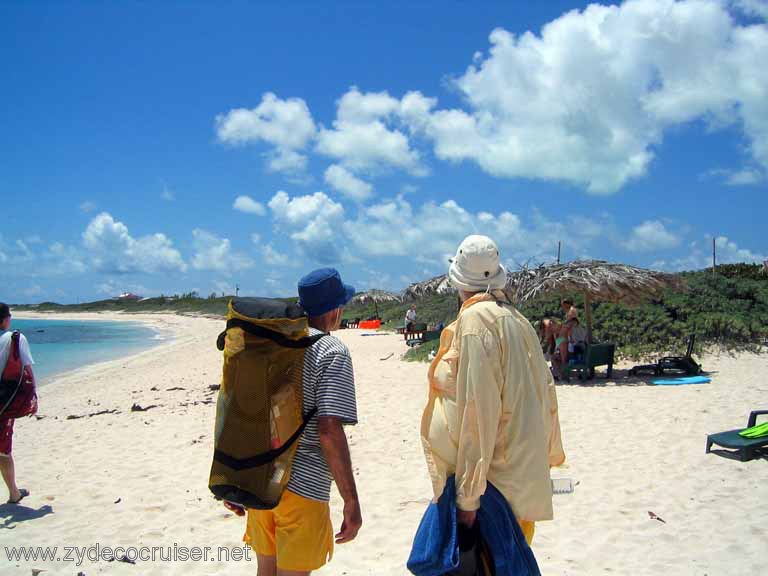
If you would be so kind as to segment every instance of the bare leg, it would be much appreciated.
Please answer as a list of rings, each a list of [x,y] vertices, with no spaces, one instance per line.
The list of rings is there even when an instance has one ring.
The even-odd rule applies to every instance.
[[[298,571],[282,570],[276,567],[276,556],[257,555],[257,563],[258,569],[257,576],[309,576],[311,572]]]
[[[276,556],[257,555],[257,563],[258,569],[257,576],[309,576],[312,572],[302,571],[294,571],[278,569],[276,566]]]
[[[0,454],[0,473],[1,473],[9,492],[9,499],[14,502],[20,498],[20,492],[16,484],[14,460],[11,454],[6,455],[4,454]]]
[[[257,554],[257,576],[276,576],[276,556],[270,556]]]
[[[568,364],[568,341],[566,340],[560,344],[557,354],[559,357],[559,362],[560,378],[566,378],[567,374],[565,370]]]
[[[300,571],[296,571],[282,570],[278,569],[277,572],[277,576],[308,576],[312,573],[310,572]]]

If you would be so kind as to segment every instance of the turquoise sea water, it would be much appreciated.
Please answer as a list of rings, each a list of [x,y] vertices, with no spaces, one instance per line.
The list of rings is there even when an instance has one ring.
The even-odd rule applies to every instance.
[[[13,318],[11,329],[18,329],[25,335],[30,344],[31,352],[35,363],[34,370],[38,385],[43,385],[52,379],[53,375],[79,368],[89,364],[110,360],[145,350],[160,343],[164,339],[163,335],[141,323],[128,321],[122,322],[59,320],[38,319],[30,320]]]

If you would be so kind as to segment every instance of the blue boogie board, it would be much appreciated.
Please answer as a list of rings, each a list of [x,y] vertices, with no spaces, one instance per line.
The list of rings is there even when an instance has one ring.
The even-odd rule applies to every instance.
[[[697,384],[709,383],[712,380],[708,377],[702,376],[692,376],[690,377],[685,377],[669,379],[657,379],[652,381],[653,384],[658,385],[674,385]]]

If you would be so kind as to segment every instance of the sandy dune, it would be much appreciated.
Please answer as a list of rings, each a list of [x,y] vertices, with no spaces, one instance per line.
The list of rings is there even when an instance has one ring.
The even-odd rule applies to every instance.
[[[213,342],[223,323],[216,320],[152,314],[130,318],[156,323],[176,335],[172,342],[130,358],[92,366],[58,379],[41,389],[41,418],[17,421],[15,443],[19,483],[33,492],[21,507],[0,505],[0,538],[3,546],[55,546],[63,559],[66,547],[164,546],[163,558],[132,564],[85,559],[81,566],[65,561],[10,561],[0,549],[1,574],[30,574],[30,567],[46,569],[45,575],[105,574],[143,576],[166,574],[255,574],[255,561],[217,561],[218,546],[229,547],[241,554],[243,523],[214,500],[207,489],[215,395],[208,387],[219,382],[221,358]],[[567,467],[554,473],[577,480],[576,493],[556,497],[556,519],[538,526],[534,547],[543,574],[665,574],[734,575],[756,573],[764,567],[768,538],[768,460],[743,463],[704,453],[705,434],[743,425],[750,410],[768,406],[765,357],[745,354],[734,357],[705,357],[704,364],[714,378],[711,384],[679,387],[656,387],[619,378],[611,384],[599,379],[592,386],[564,385],[558,389]],[[418,425],[425,398],[425,366],[399,360],[406,348],[400,337],[389,335],[366,336],[357,330],[339,332],[352,351],[357,379],[360,425],[348,430],[364,515],[364,526],[356,542],[337,548],[333,562],[318,575],[402,575],[416,526],[431,495],[418,436]],[[174,562],[164,561],[175,547],[212,547],[210,560]],[[337,524],[342,505],[334,495],[334,519]],[[133,403],[153,409],[132,413]],[[88,416],[107,409],[117,412]],[[650,511],[665,521],[650,519]]]

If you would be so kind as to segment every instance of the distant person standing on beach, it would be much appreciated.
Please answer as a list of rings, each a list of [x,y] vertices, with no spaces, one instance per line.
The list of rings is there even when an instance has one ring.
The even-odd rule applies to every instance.
[[[497,245],[489,237],[472,235],[462,242],[449,268],[449,281],[459,292],[462,304],[456,321],[443,330],[439,350],[429,369],[430,397],[422,419],[421,435],[435,496],[440,498],[450,477],[455,476],[457,519],[460,525],[471,527],[475,524],[482,497],[490,483],[501,493],[517,520],[527,541],[532,542],[535,521],[552,519],[553,513],[549,467],[561,465],[565,459],[561,441],[555,387],[536,332],[528,321],[513,305],[505,294],[506,276]]]
[[[339,329],[344,307],[354,294],[354,288],[343,283],[338,272],[332,268],[323,268],[307,274],[298,283],[299,303],[309,316],[310,336],[325,335],[307,349],[304,359],[302,382],[304,414],[317,409],[299,440],[289,482],[277,507],[271,510],[249,509],[244,540],[257,552],[258,576],[305,576],[326,564],[333,552],[334,538],[329,505],[331,483],[334,482],[344,503],[342,525],[335,537],[336,544],[348,543],[355,538],[362,524],[361,511],[344,426],[357,424],[356,398],[352,360],[347,345],[329,333]],[[241,515],[245,512],[236,504],[225,502],[225,506]]]
[[[405,332],[411,332],[415,326],[417,316],[416,311],[416,305],[413,303],[406,313],[405,318]]]
[[[0,414],[0,472],[8,489],[9,495],[8,504],[18,504],[25,497],[29,495],[28,490],[18,487],[16,483],[14,460],[12,454],[12,440],[14,424],[14,418],[5,418]],[[3,333],[0,337],[0,373],[4,370],[11,350],[12,334],[10,330],[11,320],[11,314],[8,305],[0,302],[0,329]],[[19,349],[23,366],[31,367],[34,363],[27,340],[22,333],[19,339]]]

